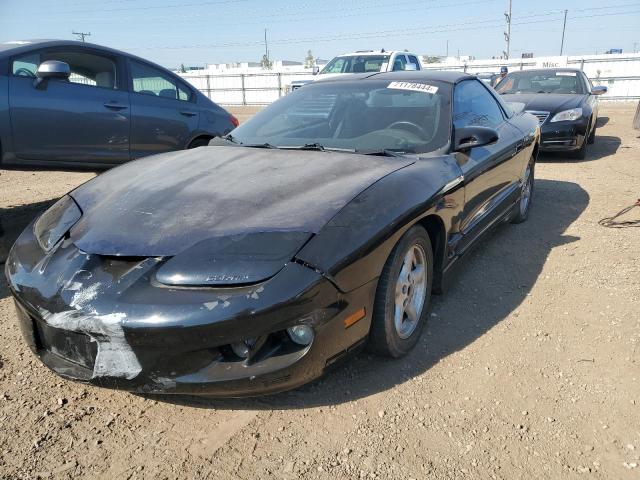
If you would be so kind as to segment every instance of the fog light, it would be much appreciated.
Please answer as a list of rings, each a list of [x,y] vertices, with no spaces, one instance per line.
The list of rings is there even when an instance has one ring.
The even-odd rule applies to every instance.
[[[313,341],[314,335],[314,331],[312,327],[307,325],[297,325],[287,329],[287,332],[293,341],[298,344],[304,346],[308,345]]]

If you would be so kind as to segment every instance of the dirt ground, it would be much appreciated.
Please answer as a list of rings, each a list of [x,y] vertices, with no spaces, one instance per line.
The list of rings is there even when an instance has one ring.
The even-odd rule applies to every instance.
[[[289,393],[258,399],[223,401],[190,397],[146,397],[84,386],[58,378],[35,359],[22,341],[4,277],[0,281],[0,478],[253,478],[502,479],[561,478],[640,479],[640,228],[607,229],[597,223],[640,198],[640,132],[631,129],[635,104],[602,104],[597,140],[585,161],[578,162],[558,156],[540,158],[532,213],[526,224],[502,226],[469,258],[450,292],[436,298],[427,331],[418,347],[406,359],[391,361],[362,354],[318,382]],[[0,261],[21,229],[57,197],[92,177],[93,173],[0,171],[0,216],[5,232],[0,241]],[[640,208],[627,216],[640,219]]]

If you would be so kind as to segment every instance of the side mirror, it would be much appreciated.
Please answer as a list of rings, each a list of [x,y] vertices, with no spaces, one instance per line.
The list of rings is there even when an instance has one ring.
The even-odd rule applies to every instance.
[[[404,70],[407,71],[417,71],[417,65],[414,63],[407,63]]]
[[[473,148],[490,144],[498,141],[499,137],[498,132],[494,129],[486,127],[476,126],[471,127],[464,127],[455,129],[454,136],[454,151],[461,152],[469,150]]]
[[[43,62],[39,65],[36,74],[36,79],[34,85],[36,89],[45,89],[49,79],[60,79],[67,80],[70,76],[70,68],[68,64],[62,61],[51,60]]]
[[[606,86],[594,86],[591,90],[591,94],[594,95],[602,95],[606,93],[607,93],[608,89]]]

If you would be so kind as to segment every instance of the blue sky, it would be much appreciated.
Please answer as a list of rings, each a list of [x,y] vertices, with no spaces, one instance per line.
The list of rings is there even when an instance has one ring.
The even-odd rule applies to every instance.
[[[346,51],[378,48],[411,50],[419,54],[445,55],[448,40],[450,54],[472,55],[483,58],[500,55],[504,48],[504,14],[509,0],[276,0],[268,1],[246,0],[0,0],[0,41],[34,38],[75,38],[71,31],[92,32],[88,41],[128,51],[169,67],[238,61],[258,61],[264,52],[263,37],[267,27],[272,59],[303,60],[308,49],[316,56],[327,59]],[[559,54],[564,9],[569,10],[565,43],[565,54],[591,54],[611,48],[622,48],[626,53],[640,48],[640,1],[614,0],[608,3],[601,0],[544,0],[532,1],[513,0],[512,57],[519,57],[522,52],[534,52],[536,56]]]

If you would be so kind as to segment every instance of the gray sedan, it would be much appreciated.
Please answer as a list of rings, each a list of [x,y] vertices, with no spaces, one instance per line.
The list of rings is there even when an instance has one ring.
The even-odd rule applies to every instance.
[[[5,166],[51,166],[105,168],[147,155],[206,145],[211,138],[229,133],[238,123],[236,118],[170,71],[143,59],[112,49],[91,44],[71,41],[22,41],[0,43],[0,165]]]

